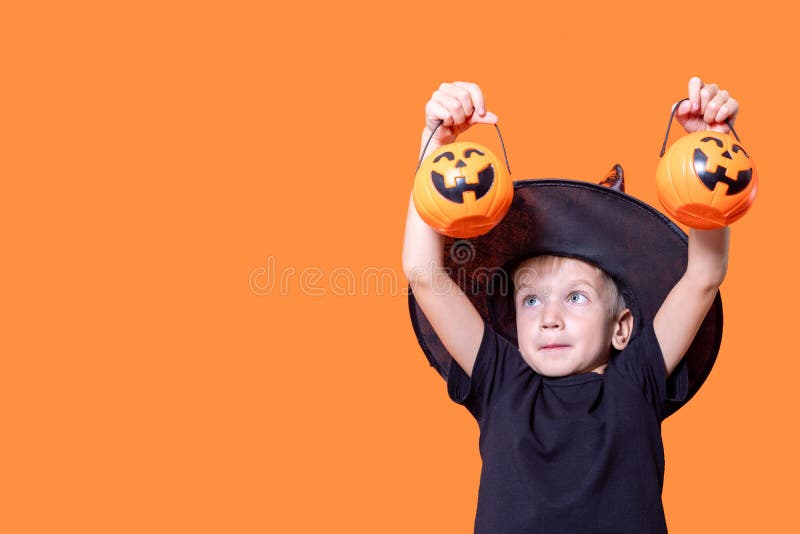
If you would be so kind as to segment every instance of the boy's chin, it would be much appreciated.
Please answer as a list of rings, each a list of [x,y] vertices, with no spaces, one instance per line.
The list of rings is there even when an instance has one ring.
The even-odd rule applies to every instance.
[[[580,372],[576,370],[572,370],[550,369],[546,368],[539,371],[534,368],[534,372],[535,371],[542,376],[549,378],[560,378],[577,374],[580,374]]]
[[[520,353],[527,364],[539,375],[550,378],[559,378],[574,375],[578,375],[593,372],[603,373],[608,361],[608,357],[602,358],[592,359],[591,363],[587,363],[586,357],[567,352],[568,353],[558,355],[554,354],[542,354],[533,350],[529,349],[533,354],[526,354],[523,350]]]
[[[546,370],[542,372],[537,371],[534,369],[537,373],[544,377],[549,378],[561,378],[569,376],[574,376],[583,374],[587,374],[593,372],[602,373],[602,371],[597,369],[590,369],[586,370],[574,369],[564,371],[560,370]]]
[[[577,370],[572,366],[550,362],[534,362],[528,361],[529,366],[539,375],[550,378],[558,378],[568,376],[573,374],[577,374]]]
[[[584,374],[594,372],[603,373],[606,366],[607,362],[603,364],[593,365],[589,368],[585,368],[577,366],[568,362],[532,362],[526,360],[528,364],[537,374],[549,378],[560,378],[568,376]]]

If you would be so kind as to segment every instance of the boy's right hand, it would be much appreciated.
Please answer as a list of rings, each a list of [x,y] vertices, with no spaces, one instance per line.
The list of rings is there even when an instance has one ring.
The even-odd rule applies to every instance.
[[[457,285],[444,265],[444,237],[428,226],[419,216],[411,198],[409,203],[403,251],[403,268],[417,302],[447,350],[462,369],[471,377],[478,350],[482,341],[484,325],[483,320],[467,296]],[[426,124],[422,137],[423,148],[441,120],[442,124],[437,130],[428,147],[430,151],[455,141],[458,135],[477,123],[495,124],[498,116],[485,110],[485,104],[481,90],[476,84],[463,82],[443,83],[433,94],[425,109]]]
[[[425,106],[425,129],[423,133],[423,144],[442,120],[442,125],[438,128],[431,143],[440,146],[454,142],[458,136],[475,123],[496,124],[499,118],[493,113],[486,111],[485,102],[481,89],[477,84],[466,82],[455,82],[451,83],[442,83]]]

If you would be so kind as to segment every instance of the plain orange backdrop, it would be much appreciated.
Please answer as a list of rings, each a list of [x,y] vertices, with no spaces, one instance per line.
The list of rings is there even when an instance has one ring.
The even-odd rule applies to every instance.
[[[717,364],[701,393],[662,426],[667,460],[664,500],[670,532],[788,532],[796,529],[798,374],[796,268],[798,80],[794,65],[800,48],[796,8],[778,2],[548,3],[514,6],[488,2],[431,3],[414,0],[396,3],[136,2],[27,2],[4,6],[0,15],[3,85],[0,146],[2,249],[0,532],[256,532],[471,532],[480,470],[477,426],[466,411],[448,400],[443,382],[424,360],[408,320],[399,253],[426,100],[442,81],[468,80],[480,83],[503,130],[515,178],[558,177],[597,181],[616,163],[624,165],[629,193],[657,206],[654,173],[671,103],[684,96],[690,75],[718,83],[742,103],[737,130],[758,166],[762,185],[754,209],[733,227],[729,276],[722,287],[726,331]],[[464,136],[497,147],[492,129],[483,126]],[[268,293],[269,270],[286,281]]]

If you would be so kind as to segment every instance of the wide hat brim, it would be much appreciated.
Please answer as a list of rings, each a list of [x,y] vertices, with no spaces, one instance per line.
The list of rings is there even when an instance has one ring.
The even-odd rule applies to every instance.
[[[573,257],[597,265],[614,278],[634,317],[634,338],[643,324],[650,323],[669,292],[685,272],[687,261],[687,235],[656,209],[629,195],[600,185],[570,180],[538,179],[514,182],[514,199],[508,212],[500,223],[485,235],[467,240],[445,239],[445,263],[449,273],[467,295],[481,316],[500,334],[516,346],[517,338],[508,272],[523,258],[544,254]],[[679,400],[667,400],[661,412],[664,418],[672,414],[692,398],[710,373],[720,346],[722,331],[722,302],[719,292],[679,367],[669,378],[673,382],[680,380],[682,384],[668,384],[668,390],[682,390]],[[410,292],[409,305],[412,323],[419,343],[431,364],[446,380],[453,361]]]

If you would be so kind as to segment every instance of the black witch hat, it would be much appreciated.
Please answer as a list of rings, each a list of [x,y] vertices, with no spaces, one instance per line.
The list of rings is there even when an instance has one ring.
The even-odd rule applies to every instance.
[[[560,179],[539,179],[514,182],[514,199],[508,212],[500,223],[486,234],[469,240],[445,239],[445,266],[480,314],[499,333],[516,346],[517,338],[513,301],[513,289],[508,274],[523,259],[539,255],[570,256],[600,267],[614,279],[634,317],[634,338],[644,325],[651,322],[669,292],[685,272],[688,254],[687,235],[656,209],[625,193],[622,169],[618,164],[600,184]],[[675,400],[666,401],[662,411],[665,417],[675,412],[695,394],[708,376],[720,347],[722,328],[722,303],[718,293],[695,338],[677,369],[669,376],[668,391],[680,392]],[[419,342],[430,363],[446,380],[454,362],[410,292],[409,304],[412,323]]]

